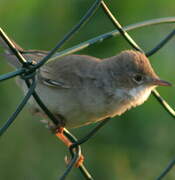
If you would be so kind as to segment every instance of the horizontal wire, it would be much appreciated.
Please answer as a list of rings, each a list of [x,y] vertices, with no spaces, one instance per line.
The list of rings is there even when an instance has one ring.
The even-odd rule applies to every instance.
[[[12,72],[1,75],[0,76],[0,81],[8,80],[9,79],[17,76],[20,75],[25,72],[25,69],[21,68],[17,70]]]
[[[58,57],[62,57],[79,51],[84,49],[90,46],[103,41],[110,38],[114,37],[121,34],[120,33],[118,30],[113,30],[113,31],[106,33],[103,34],[91,39],[74,46],[70,48],[68,48],[62,51],[55,53],[55,56],[51,58],[50,58],[48,62],[52,61],[58,58]],[[127,31],[135,30],[136,29],[145,27],[155,25],[171,23],[175,23],[175,17],[168,17],[166,18],[161,18],[153,19],[137,23],[133,24],[123,27],[124,30]]]

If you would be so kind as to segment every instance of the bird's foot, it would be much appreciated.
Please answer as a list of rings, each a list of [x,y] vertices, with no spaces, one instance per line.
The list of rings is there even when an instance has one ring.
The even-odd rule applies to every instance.
[[[68,147],[69,147],[73,144],[72,143],[64,134],[64,127],[60,127],[56,129],[55,135]]]
[[[44,119],[40,121],[45,124],[46,128],[50,129],[52,133],[54,133],[68,148],[72,145],[74,144],[64,135],[64,127],[59,127],[55,125],[55,124],[48,120]],[[84,156],[82,155],[80,155],[80,156],[75,164],[75,168],[76,166],[77,168],[81,166],[83,164],[84,160]],[[70,162],[70,160],[66,155],[65,160],[66,164],[69,164]]]
[[[74,144],[64,135],[64,128],[62,127],[58,127],[60,128],[57,128],[55,136],[56,135],[68,148]],[[84,155],[83,157],[82,153],[75,164],[75,168],[76,166],[77,168],[81,166],[83,164],[84,160]],[[65,160],[66,164],[69,164],[70,160],[66,155]]]

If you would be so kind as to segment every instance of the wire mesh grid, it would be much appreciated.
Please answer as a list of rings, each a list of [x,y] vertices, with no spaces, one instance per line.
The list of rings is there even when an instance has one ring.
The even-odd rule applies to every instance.
[[[45,105],[42,101],[39,96],[35,91],[36,83],[35,76],[38,69],[48,61],[53,60],[56,58],[65,56],[69,54],[74,53],[94,44],[98,42],[101,42],[106,39],[116,37],[114,36],[120,35],[130,44],[132,48],[143,53],[148,57],[154,54],[168,42],[175,34],[175,29],[171,32],[163,39],[156,45],[156,47],[147,52],[144,52],[131,37],[128,33],[128,31],[138,28],[160,24],[169,23],[175,23],[175,17],[162,18],[150,20],[143,22],[127,26],[128,27],[122,27],[118,21],[113,15],[104,1],[100,0],[96,0],[92,5],[87,12],[81,19],[78,24],[73,27],[63,38],[39,63],[29,62],[25,59],[20,51],[16,49],[14,45],[2,29],[0,29],[0,36],[6,43],[22,65],[22,67],[17,70],[0,76],[0,81],[8,80],[14,77],[19,76],[23,79],[28,87],[28,91],[23,99],[16,109],[16,110],[6,122],[0,130],[0,136],[2,136],[9,127],[14,121],[18,115],[27,103],[32,95],[36,101],[52,122],[57,126],[57,120],[55,117]],[[55,52],[67,41],[86,23],[87,23],[99,8],[102,8],[104,12],[111,22],[116,28],[116,30],[99,36],[60,52]],[[64,128],[64,134],[72,143],[69,147],[70,153],[72,158],[68,164],[66,169],[63,173],[59,178],[61,180],[67,179],[66,178],[74,166],[81,155],[81,149],[80,145],[87,141],[102,127],[111,119],[107,118],[100,123],[93,129],[89,133],[79,140],[71,134],[68,130]],[[153,90],[152,93],[165,110],[175,119],[175,112],[159,93],[157,90]],[[170,171],[175,164],[175,160],[170,162],[170,163],[157,178],[157,180],[163,179]],[[82,163],[79,167],[80,170],[85,179],[93,180],[93,178],[86,168]],[[56,56],[52,57],[54,53]]]

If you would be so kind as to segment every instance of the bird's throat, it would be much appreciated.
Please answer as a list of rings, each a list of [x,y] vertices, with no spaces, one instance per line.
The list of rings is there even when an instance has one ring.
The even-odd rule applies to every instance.
[[[135,88],[132,88],[132,89],[128,91],[128,94],[130,98],[130,101],[133,107],[143,104],[148,98],[151,92],[151,90],[154,88],[143,86],[139,86]]]
[[[138,86],[138,87],[130,89],[130,90],[122,88],[121,89],[117,89],[115,92],[116,109],[114,114],[112,116],[124,114],[123,113],[133,107],[135,107],[144,103],[148,98],[151,92],[151,90],[155,87]]]

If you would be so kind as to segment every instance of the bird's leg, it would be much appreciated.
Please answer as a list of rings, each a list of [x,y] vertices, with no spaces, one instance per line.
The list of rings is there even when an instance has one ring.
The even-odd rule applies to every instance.
[[[58,127],[56,130],[55,134],[69,149],[73,144],[73,143],[68,137],[64,135],[64,127]],[[83,163],[84,161],[84,156],[81,154],[75,165],[75,167],[79,168]],[[70,161],[66,156],[65,161],[67,165]]]
[[[58,127],[56,130],[55,135],[68,147],[69,147],[73,144],[72,143],[64,134],[64,127]]]
[[[47,128],[51,130],[53,134],[54,133],[68,148],[69,148],[75,143],[71,141],[64,133],[65,128],[54,124],[51,121],[47,120],[43,119],[45,120],[41,120],[41,122],[45,124]],[[81,154],[75,165],[77,168],[81,166],[82,165],[84,160],[84,156],[82,155]],[[65,159],[66,164],[68,164],[70,161],[66,156]]]

